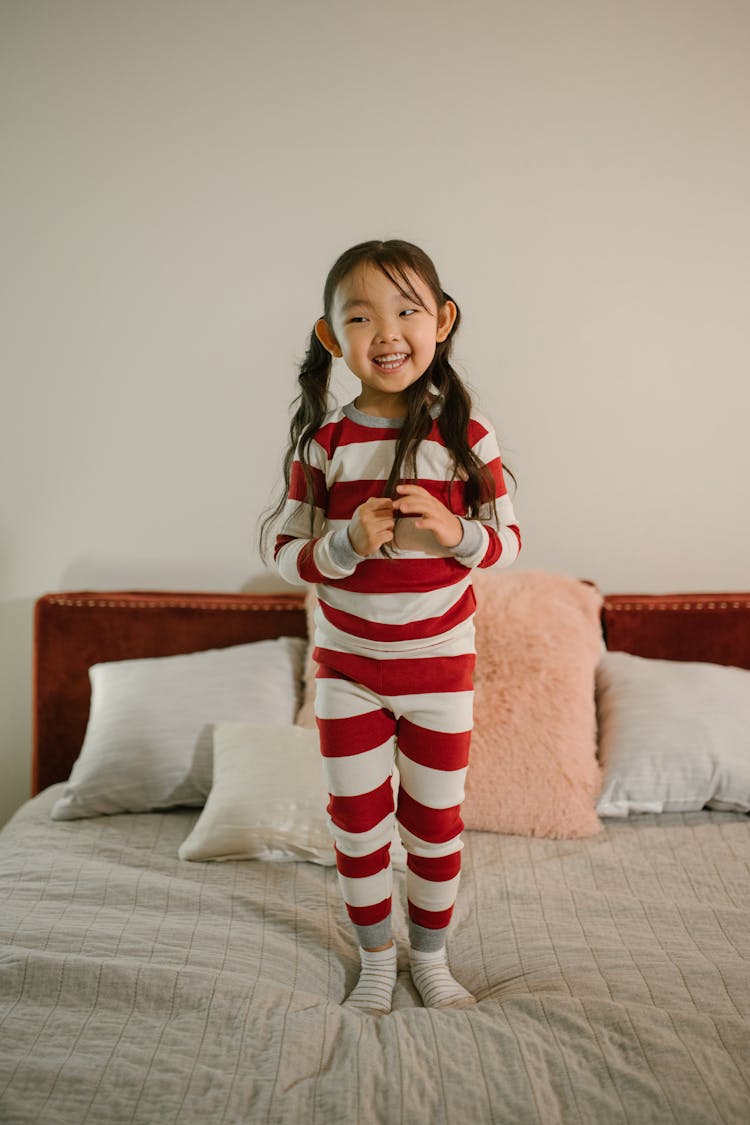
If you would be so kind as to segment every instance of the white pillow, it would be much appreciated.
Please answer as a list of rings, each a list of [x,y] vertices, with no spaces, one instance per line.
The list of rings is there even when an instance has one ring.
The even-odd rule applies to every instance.
[[[192,831],[179,849],[179,858],[189,860],[305,860],[333,866],[335,858],[326,809],[328,803],[317,731],[292,725],[262,725],[247,723],[221,723],[214,730],[214,783],[204,808]],[[404,868],[406,856],[398,836],[394,834],[390,857],[394,866]],[[393,788],[398,788],[398,775],[394,768]]]
[[[598,666],[596,677],[600,756],[603,768],[603,784],[596,810],[603,817],[623,817],[630,813],[698,810],[704,807],[727,811],[750,812],[750,671],[716,664],[647,659],[620,652],[607,652]]]
[[[183,805],[198,806],[204,803],[212,784],[212,727],[216,722],[254,717],[258,722],[279,723],[292,722],[298,705],[305,648],[304,639],[287,637],[183,655],[95,664],[89,671],[92,693],[90,715],[84,742],[62,797],[53,805],[52,818],[62,820],[124,812],[138,812]]]

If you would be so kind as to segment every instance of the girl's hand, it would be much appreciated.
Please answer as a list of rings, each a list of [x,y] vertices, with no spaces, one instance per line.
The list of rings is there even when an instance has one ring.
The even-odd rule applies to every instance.
[[[367,557],[375,552],[385,543],[393,540],[395,523],[393,514],[394,502],[388,497],[371,497],[358,507],[355,511],[348,528],[349,539],[355,552],[363,557]]]
[[[457,516],[448,509],[441,502],[419,485],[397,485],[397,491],[402,495],[393,502],[393,509],[407,515],[418,514],[419,518],[415,520],[415,527],[431,530],[439,544],[450,549],[458,546],[463,537],[463,528]]]

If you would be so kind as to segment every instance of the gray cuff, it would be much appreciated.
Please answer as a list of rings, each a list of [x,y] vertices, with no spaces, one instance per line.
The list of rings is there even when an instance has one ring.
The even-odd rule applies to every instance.
[[[329,556],[332,562],[343,571],[350,573],[364,559],[352,547],[346,528],[340,528],[332,534],[329,543]]]
[[[460,560],[474,555],[481,549],[483,542],[483,528],[479,521],[458,517],[463,527],[463,536],[461,541],[452,551],[453,556]]]
[[[449,927],[434,930],[422,927],[409,918],[408,923],[409,940],[412,950],[422,952],[436,952],[442,949],[446,944]]]
[[[364,926],[355,925],[354,929],[361,948],[368,949],[377,948],[388,944],[392,939],[391,914],[380,922]]]

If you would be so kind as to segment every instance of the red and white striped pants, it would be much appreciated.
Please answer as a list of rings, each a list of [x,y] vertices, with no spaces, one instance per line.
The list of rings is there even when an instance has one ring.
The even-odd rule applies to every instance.
[[[315,707],[329,795],[329,822],[335,841],[337,865],[344,902],[363,948],[376,948],[389,942],[393,878],[389,854],[395,820],[408,857],[406,879],[410,939],[413,949],[438,949],[444,944],[457,893],[460,874],[463,823],[460,814],[472,727],[474,654],[378,659],[317,649],[318,665]],[[401,782],[395,808],[391,779],[395,763]]]

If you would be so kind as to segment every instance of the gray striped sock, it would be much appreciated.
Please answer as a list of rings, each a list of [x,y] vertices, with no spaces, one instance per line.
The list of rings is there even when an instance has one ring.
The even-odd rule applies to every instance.
[[[446,953],[444,949],[433,952],[410,951],[410,968],[413,981],[426,1007],[467,1007],[476,1004],[475,998],[454,979],[448,966]]]
[[[352,1007],[371,1014],[382,1014],[390,1012],[393,992],[397,976],[397,950],[394,942],[389,948],[373,952],[360,948],[361,972],[358,984],[344,1002],[344,1007]]]

